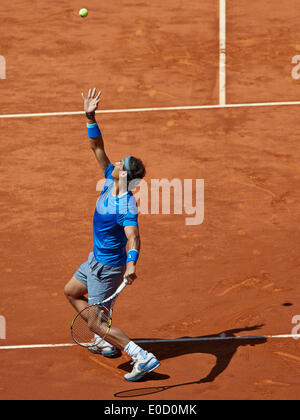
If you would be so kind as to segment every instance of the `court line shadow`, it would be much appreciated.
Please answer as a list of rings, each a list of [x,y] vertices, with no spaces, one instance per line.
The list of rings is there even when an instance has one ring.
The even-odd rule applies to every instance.
[[[216,358],[216,362],[209,373],[204,377],[196,381],[167,386],[163,386],[133,389],[117,392],[114,396],[120,398],[126,398],[157,393],[171,388],[195,384],[200,384],[214,381],[220,374],[224,372],[229,365],[238,348],[242,346],[254,346],[268,342],[267,337],[251,336],[237,338],[235,334],[242,332],[258,330],[264,324],[223,331],[213,335],[194,337],[179,337],[184,339],[193,338],[191,339],[199,338],[199,341],[188,341],[180,342],[175,339],[167,342],[163,342],[143,343],[143,348],[155,354],[160,361],[186,354],[201,353],[214,355]],[[145,376],[141,382],[170,379],[170,376],[152,372]],[[119,368],[129,372],[132,368],[129,361],[118,366]],[[227,337],[221,340],[201,341],[201,339],[220,337],[221,334]],[[138,338],[133,341],[138,341]]]

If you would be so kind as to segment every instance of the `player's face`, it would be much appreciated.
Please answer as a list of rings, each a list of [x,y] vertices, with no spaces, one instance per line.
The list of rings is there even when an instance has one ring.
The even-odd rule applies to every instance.
[[[121,161],[117,162],[115,162],[115,167],[112,173],[113,178],[118,179],[119,177],[120,172],[123,171],[124,163],[122,159]]]

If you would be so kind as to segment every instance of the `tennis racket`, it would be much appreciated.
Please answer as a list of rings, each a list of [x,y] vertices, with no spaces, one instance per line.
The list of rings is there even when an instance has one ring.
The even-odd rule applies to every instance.
[[[75,316],[71,324],[71,336],[75,343],[83,347],[88,348],[95,346],[95,339],[94,341],[95,334],[99,336],[103,339],[106,337],[110,330],[112,322],[112,315],[114,303],[117,296],[121,293],[128,283],[128,279],[124,279],[123,281],[114,294],[100,303],[99,304],[89,305]]]

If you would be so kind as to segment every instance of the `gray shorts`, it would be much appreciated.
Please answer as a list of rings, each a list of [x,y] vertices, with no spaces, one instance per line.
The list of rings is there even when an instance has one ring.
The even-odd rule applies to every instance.
[[[96,304],[111,296],[116,290],[123,280],[126,266],[113,267],[101,264],[95,258],[92,251],[89,255],[88,260],[82,264],[80,266],[74,275],[75,278],[87,286],[88,292],[88,300],[89,304]]]

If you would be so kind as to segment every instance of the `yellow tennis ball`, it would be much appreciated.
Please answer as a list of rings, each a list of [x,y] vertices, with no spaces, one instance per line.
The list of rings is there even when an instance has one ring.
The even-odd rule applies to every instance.
[[[82,17],[87,17],[88,15],[88,10],[84,8],[83,8],[79,11],[79,15]]]

